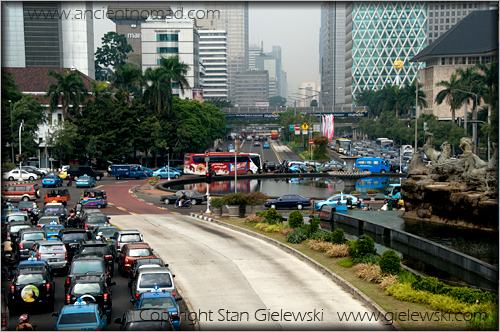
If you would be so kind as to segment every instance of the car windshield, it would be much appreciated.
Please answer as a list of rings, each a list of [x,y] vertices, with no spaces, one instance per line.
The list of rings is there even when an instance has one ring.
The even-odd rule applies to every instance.
[[[169,330],[173,330],[170,326],[170,322],[168,321],[163,321],[157,320],[155,321],[139,321],[131,322],[125,326],[124,330],[137,331],[148,331]]]
[[[146,273],[142,274],[141,279],[139,285],[140,288],[151,288],[155,286],[155,285],[159,287],[172,287],[172,282],[170,277],[170,273]]]
[[[96,323],[97,321],[96,314],[93,312],[79,312],[77,313],[69,313],[61,315],[58,323],[59,325],[74,324],[79,324]]]
[[[87,176],[83,176],[79,178],[78,181],[89,181],[90,179],[91,178]]]
[[[120,239],[121,242],[125,242],[129,243],[134,242],[141,242],[141,239],[139,234],[124,234],[126,235],[122,235]]]
[[[161,298],[146,298],[141,301],[140,308],[175,308],[175,305],[172,298],[170,297],[165,297]]]
[[[11,216],[6,216],[8,217],[8,221],[10,222],[15,221],[24,221],[28,220],[27,216],[23,215],[9,215]]]
[[[65,233],[64,235],[63,233],[62,240],[65,241],[72,241],[76,240],[76,241],[88,239],[86,233]]]
[[[73,294],[77,296],[79,295],[90,294],[97,294],[102,293],[102,284],[100,283],[94,282],[96,283],[79,283],[75,284],[73,290]]]
[[[73,265],[71,273],[79,274],[94,273],[104,273],[104,267],[101,261],[75,261]]]
[[[18,276],[17,283],[20,284],[24,284],[39,283],[43,281],[45,279],[44,278],[43,274],[22,274]]]
[[[25,241],[41,240],[45,237],[45,233],[26,233],[28,234],[24,234],[23,239]]]
[[[107,254],[108,252],[108,248],[110,248],[106,245],[102,246],[83,246],[81,252],[79,253],[86,254],[94,254],[92,253],[101,254]]]
[[[19,230],[27,228],[31,228],[31,226],[26,224],[23,224],[19,225],[15,225],[11,226],[10,231],[10,233],[15,233],[19,232]]]
[[[132,257],[139,257],[152,256],[150,249],[146,248],[137,248],[135,249],[130,249],[128,252],[127,256]]]

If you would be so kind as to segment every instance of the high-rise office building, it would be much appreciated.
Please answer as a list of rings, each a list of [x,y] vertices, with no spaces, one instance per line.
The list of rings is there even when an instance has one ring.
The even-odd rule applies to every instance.
[[[354,2],[347,7],[346,38],[346,77],[352,77],[352,84],[346,85],[346,103],[350,104],[358,93],[365,89],[378,90],[387,84],[396,85],[410,84],[416,77],[418,64],[408,62],[413,57],[426,46],[426,2]],[[394,61],[402,61],[402,68],[395,68]]]
[[[268,54],[262,53],[255,58],[255,67],[259,70],[264,70],[268,72],[269,82],[269,97],[273,97],[277,96],[277,80],[278,76],[277,65],[277,60],[273,54]]]
[[[234,106],[247,107],[255,106],[257,102],[267,102],[269,99],[269,78],[267,70],[253,70],[251,71],[245,71],[236,73],[234,87],[235,85],[234,97],[237,102]]]
[[[256,65],[256,58],[260,56],[261,53],[263,53],[263,50],[261,46],[255,45],[250,45],[249,48],[249,65],[248,69],[251,70],[258,70],[257,66]]]
[[[347,18],[346,11],[348,3],[344,2],[324,2],[321,8],[320,50],[321,91],[323,91],[320,99],[322,106],[334,106],[345,102],[345,94],[346,88],[352,81],[351,77],[346,77],[346,67],[350,65],[351,61],[346,58],[346,43],[347,39],[346,30],[346,22]]]
[[[196,24],[200,27],[205,27],[212,30],[223,30],[227,32],[228,77],[229,83],[229,94],[228,99],[233,102],[238,102],[234,97],[234,88],[235,76],[237,72],[245,72],[248,68],[249,33],[248,18],[248,2],[204,2],[204,8],[207,14],[207,18],[198,19]]]
[[[81,13],[92,13],[92,3],[88,2],[2,2],[2,9],[2,63],[2,67],[54,67],[75,68],[91,78],[95,78],[94,56],[93,25],[92,16]]]
[[[227,61],[227,35],[226,31],[220,30],[214,30],[202,29],[198,31],[200,36],[199,53],[200,61],[205,69],[205,74],[203,78],[203,95],[204,99],[219,98],[227,100],[228,96],[228,84]]]
[[[487,10],[495,8],[498,8],[498,2],[488,1],[478,1],[474,2],[454,1],[452,2],[446,1],[440,2],[427,2],[427,22],[428,44],[430,44],[440,36],[451,28],[473,11],[482,10]]]
[[[178,96],[182,99],[186,98],[193,99],[193,93],[192,88],[201,88],[200,79],[199,40],[199,36],[197,28],[192,19],[172,19],[150,18],[141,24],[142,44],[142,68],[143,72],[149,67],[156,67],[160,65],[161,57],[166,58],[170,56],[178,55],[180,61],[188,65],[189,69],[186,77],[191,89],[184,89],[184,94],[180,90],[177,83],[172,81],[173,94]]]

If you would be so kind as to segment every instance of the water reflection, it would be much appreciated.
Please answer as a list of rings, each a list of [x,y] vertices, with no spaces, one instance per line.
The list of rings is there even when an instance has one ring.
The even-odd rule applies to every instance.
[[[326,198],[331,196],[336,191],[346,191],[346,184],[341,178],[322,178],[300,178],[278,179],[268,179],[238,180],[236,190],[245,194],[254,191],[260,191],[265,193],[271,197],[278,197],[285,194],[295,193],[310,198]],[[399,178],[385,177],[370,177],[361,179],[356,182],[356,190],[365,193],[369,189],[376,189],[383,193],[385,189],[390,183],[400,183],[404,179]],[[235,191],[235,181],[224,181],[222,182],[216,182],[209,184],[210,193],[216,195],[223,195]],[[206,192],[207,183],[198,183],[174,186],[170,187],[175,190],[195,190],[202,193]]]

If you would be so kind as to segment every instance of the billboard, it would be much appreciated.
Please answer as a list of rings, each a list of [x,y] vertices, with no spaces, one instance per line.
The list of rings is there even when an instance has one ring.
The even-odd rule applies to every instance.
[[[256,102],[255,105],[257,107],[269,107],[269,102]]]
[[[200,102],[201,103],[203,103],[203,90],[199,88],[193,88],[193,100],[196,100]]]

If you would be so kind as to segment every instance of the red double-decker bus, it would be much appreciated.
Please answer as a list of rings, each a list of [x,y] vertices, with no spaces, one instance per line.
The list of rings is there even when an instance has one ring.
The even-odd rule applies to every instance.
[[[243,153],[237,154],[235,163],[235,153],[219,152],[209,152],[209,163],[211,171],[213,175],[227,175],[234,174],[235,169],[237,170],[237,174],[258,174],[262,169],[262,163],[260,154],[254,153]],[[184,174],[206,175],[206,167],[205,154],[196,154],[186,153],[184,156]]]

